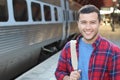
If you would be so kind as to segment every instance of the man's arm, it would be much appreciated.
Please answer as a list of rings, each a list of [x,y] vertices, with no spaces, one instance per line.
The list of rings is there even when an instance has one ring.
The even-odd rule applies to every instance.
[[[114,51],[113,49],[114,53],[114,55],[112,57],[112,68],[111,73],[112,71],[111,75],[111,79],[114,80],[120,80],[120,49],[118,47],[114,47]]]
[[[68,42],[62,50],[59,58],[57,67],[55,73],[56,79],[59,80],[64,80],[62,79],[66,76],[69,76],[71,71],[72,71],[72,67],[70,63],[70,48],[69,50],[70,47]]]

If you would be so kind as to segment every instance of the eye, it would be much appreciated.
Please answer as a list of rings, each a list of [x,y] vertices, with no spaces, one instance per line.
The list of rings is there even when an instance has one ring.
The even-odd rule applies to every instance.
[[[96,21],[91,21],[90,24],[96,24]]]
[[[82,24],[86,24],[88,22],[84,21],[79,22]]]

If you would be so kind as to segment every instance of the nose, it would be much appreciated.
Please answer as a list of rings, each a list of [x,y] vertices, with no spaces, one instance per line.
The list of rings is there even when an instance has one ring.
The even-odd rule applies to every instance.
[[[91,28],[91,24],[89,23],[86,24],[86,29],[90,29]]]

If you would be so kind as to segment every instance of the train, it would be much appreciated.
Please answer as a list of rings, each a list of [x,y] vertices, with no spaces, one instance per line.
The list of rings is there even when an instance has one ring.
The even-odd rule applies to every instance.
[[[43,50],[49,51],[53,51],[60,48],[61,47],[69,40],[76,37],[79,33],[77,26],[77,12],[78,10],[81,6],[77,3],[76,3],[71,0],[0,0],[0,80],[10,80],[21,74],[32,67],[36,65],[39,61]]]

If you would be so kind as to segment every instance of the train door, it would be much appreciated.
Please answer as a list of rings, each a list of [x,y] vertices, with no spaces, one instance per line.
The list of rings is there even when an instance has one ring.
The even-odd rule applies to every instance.
[[[63,25],[63,35],[62,40],[65,40],[66,42],[68,35],[69,27],[68,27],[69,13],[69,4],[68,0],[61,0],[61,5],[63,9],[63,18],[64,16]]]
[[[65,26],[66,38],[70,37],[69,36],[70,25],[69,20],[70,20],[69,15],[69,4],[68,0],[65,0],[65,9],[66,21],[65,25],[67,26]]]

